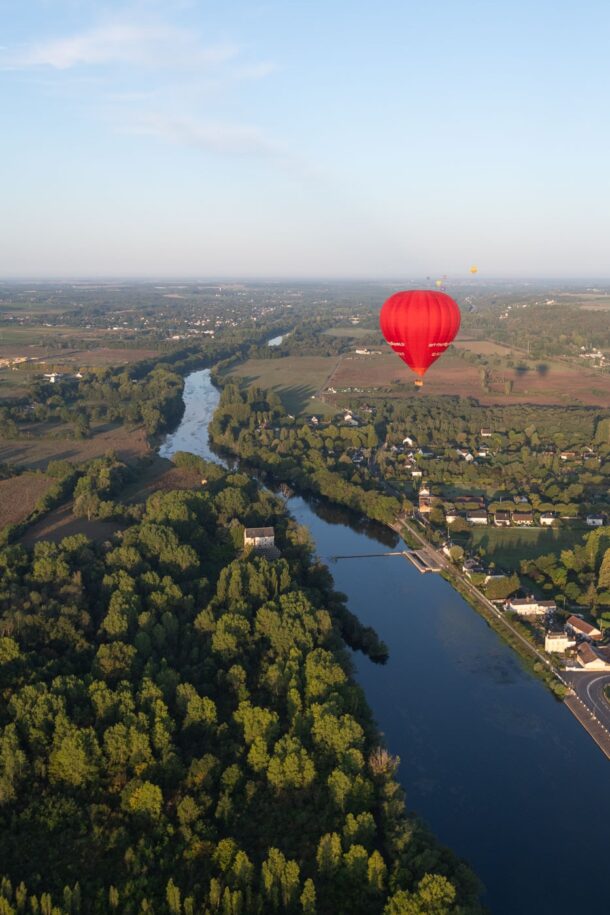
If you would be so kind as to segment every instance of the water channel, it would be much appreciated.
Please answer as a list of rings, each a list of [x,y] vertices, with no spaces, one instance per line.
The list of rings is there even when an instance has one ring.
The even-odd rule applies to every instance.
[[[353,655],[358,676],[391,752],[401,757],[399,775],[407,794],[407,805],[429,824],[436,836],[469,862],[486,886],[484,901],[494,915],[574,915],[610,911],[610,900],[605,869],[605,848],[610,820],[610,764],[569,711],[523,667],[519,659],[453,589],[437,575],[422,575],[401,556],[344,560],[329,564],[338,589],[349,595],[349,606],[365,624],[372,625],[390,648],[390,660],[385,666],[375,665],[359,654]],[[294,497],[287,504],[294,517],[311,530],[320,557],[381,552],[399,542],[392,532],[368,522],[359,522],[347,512]],[[207,370],[193,373],[185,380],[185,413],[178,429],[163,444],[159,453],[167,457],[184,449],[218,462],[218,457],[210,450],[207,427],[220,397]]]

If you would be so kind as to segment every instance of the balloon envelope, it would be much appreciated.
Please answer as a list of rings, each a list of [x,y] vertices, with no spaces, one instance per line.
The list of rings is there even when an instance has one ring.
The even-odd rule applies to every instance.
[[[470,267],[470,273],[472,274],[476,274],[478,271],[478,267],[475,265],[474,265]]]
[[[410,368],[419,376],[423,376],[429,367],[443,354],[458,332],[460,324],[460,311],[456,302],[445,293],[429,290],[410,290],[396,293],[386,300],[380,313],[380,324],[383,335],[391,347]]]

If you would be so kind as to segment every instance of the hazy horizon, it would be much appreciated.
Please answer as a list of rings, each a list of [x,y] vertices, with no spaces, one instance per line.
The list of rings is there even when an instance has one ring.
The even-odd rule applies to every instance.
[[[48,275],[33,275],[27,276],[0,276],[0,285],[19,284],[61,284],[92,285],[143,284],[154,283],[174,285],[252,283],[286,283],[309,284],[321,283],[388,284],[395,285],[400,283],[430,285],[436,277],[430,277],[430,282],[423,276],[349,276],[315,275],[309,276],[287,275],[211,275],[207,276],[194,274],[174,275],[130,275],[110,274],[70,275],[66,274]],[[475,289],[479,286],[487,287],[504,284],[544,285],[557,284],[591,288],[598,284],[610,284],[610,276],[505,276],[478,278],[474,280],[463,277],[446,275],[446,284]]]
[[[610,64],[606,51],[610,7],[602,2],[530,4],[522,0],[501,6],[444,0],[429,7],[391,0],[375,8],[362,2],[292,4],[238,0],[220,7],[186,0],[31,1],[18,7],[0,0],[4,12],[0,64],[0,115],[8,130],[1,152],[3,219],[0,231],[0,276],[8,278],[230,276],[236,278],[366,279],[395,276],[465,277],[474,262],[483,277],[590,280],[608,273],[606,217],[610,206],[606,159],[610,127],[604,116]]]

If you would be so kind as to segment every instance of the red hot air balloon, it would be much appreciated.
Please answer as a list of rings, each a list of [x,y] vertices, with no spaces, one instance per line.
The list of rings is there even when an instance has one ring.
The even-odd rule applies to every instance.
[[[380,324],[383,335],[391,347],[410,368],[422,378],[430,366],[443,354],[458,332],[460,324],[460,311],[456,302],[449,296],[442,292],[427,290],[411,290],[396,293],[386,300],[380,313]],[[418,379],[414,384],[421,386],[424,382]]]

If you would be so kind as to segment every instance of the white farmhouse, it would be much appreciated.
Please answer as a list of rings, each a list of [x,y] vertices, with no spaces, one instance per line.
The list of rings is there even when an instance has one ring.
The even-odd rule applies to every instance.
[[[556,610],[556,605],[554,601],[540,601],[534,598],[530,597],[523,599],[511,599],[506,602],[505,606],[507,610],[516,613],[521,616],[543,616],[548,612],[552,612]]]
[[[259,528],[244,528],[244,548],[252,548],[256,550],[266,550],[275,548],[274,531],[274,527],[263,527]]]

